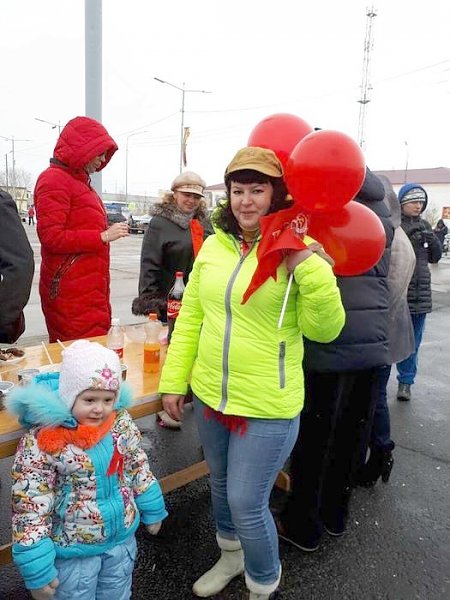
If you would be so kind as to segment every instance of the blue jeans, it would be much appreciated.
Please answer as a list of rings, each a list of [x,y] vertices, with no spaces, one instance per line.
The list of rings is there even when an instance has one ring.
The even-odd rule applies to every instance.
[[[54,600],[129,600],[131,596],[132,575],[137,551],[135,535],[131,535],[126,541],[97,556],[82,558],[59,559],[55,560],[55,566],[58,571],[58,577],[60,584],[56,590]]]
[[[414,384],[416,373],[417,375],[418,357],[418,352],[425,326],[426,313],[421,313],[417,314],[411,314],[414,332],[415,342],[415,351],[406,359],[396,364],[398,373],[397,378],[400,383],[411,385]]]
[[[238,433],[231,432],[213,418],[206,420],[204,414],[205,405],[194,395],[194,412],[205,456],[210,472],[210,481],[213,512],[217,531],[222,538],[233,540],[240,539],[245,559],[245,570],[253,581],[260,584],[268,585],[277,581],[280,573],[280,564],[277,532],[273,518],[269,509],[269,496],[277,476],[289,456],[298,435],[299,416],[293,419],[263,419],[249,418],[247,432],[242,436]]]
[[[391,371],[391,365],[384,365],[377,368],[377,398],[372,427],[370,441],[370,446],[385,447],[391,443],[390,420],[390,416],[387,401],[387,386]]]

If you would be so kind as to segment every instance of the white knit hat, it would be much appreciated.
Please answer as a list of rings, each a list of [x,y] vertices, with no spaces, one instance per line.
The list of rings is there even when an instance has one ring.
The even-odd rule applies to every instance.
[[[77,340],[62,352],[62,362],[59,383],[59,395],[61,399],[67,406],[71,410],[78,394],[88,389],[105,390],[118,392],[121,384],[121,369],[119,357],[115,352],[97,343],[86,340]]]

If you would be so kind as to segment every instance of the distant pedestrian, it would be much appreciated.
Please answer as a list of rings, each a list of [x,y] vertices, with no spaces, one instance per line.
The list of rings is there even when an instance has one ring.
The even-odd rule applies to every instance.
[[[416,257],[416,266],[409,285],[407,298],[414,329],[415,341],[415,351],[406,359],[397,364],[398,378],[398,386],[397,399],[401,401],[409,401],[411,397],[411,387],[414,383],[417,372],[419,347],[422,339],[425,323],[426,314],[432,312],[431,275],[428,263],[436,263],[440,260],[442,253],[442,247],[438,239],[433,232],[430,224],[420,216],[426,210],[428,197],[424,188],[417,183],[409,183],[400,188],[398,196],[402,212],[401,226],[407,235],[413,247]]]
[[[12,198],[7,192],[0,190],[0,222],[1,226],[0,243],[0,343],[10,344],[15,342],[24,331],[25,325],[23,310],[29,299],[34,272],[34,260],[33,253],[15,203]]]
[[[35,223],[34,219],[35,215],[35,211],[34,206],[30,206],[28,210],[28,225],[34,225]]]
[[[443,220],[444,219],[439,219],[433,231],[435,235],[439,240],[441,244],[442,248],[443,247],[445,238],[448,233],[448,228]]]
[[[100,171],[107,165],[117,149],[116,144],[101,123],[89,117],[76,117],[67,123],[60,134],[49,166],[38,178],[34,195],[37,218],[37,231],[41,244],[42,257],[39,289],[50,342],[106,335],[111,323],[110,288],[110,257],[109,244],[129,234],[127,223],[115,223],[108,227],[106,212],[102,200],[91,185],[90,174]]]

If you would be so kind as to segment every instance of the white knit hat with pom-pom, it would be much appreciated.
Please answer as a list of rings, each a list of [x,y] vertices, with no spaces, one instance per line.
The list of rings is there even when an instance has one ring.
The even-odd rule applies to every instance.
[[[77,340],[62,352],[62,360],[59,383],[59,395],[61,399],[67,406],[71,410],[78,394],[88,389],[104,390],[118,392],[121,384],[121,369],[119,357],[115,352],[97,343],[86,340]]]

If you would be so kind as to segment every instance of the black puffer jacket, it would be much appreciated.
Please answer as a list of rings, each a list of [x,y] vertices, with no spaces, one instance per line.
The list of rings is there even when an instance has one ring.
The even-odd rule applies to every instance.
[[[34,259],[32,250],[17,210],[16,204],[8,193],[0,190],[0,222],[1,226],[0,241],[0,343],[14,343],[23,332],[25,327],[25,320],[22,312],[29,299],[34,272]]]
[[[431,274],[428,263],[436,263],[440,260],[442,253],[442,248],[438,238],[434,235],[430,224],[419,216],[412,217],[402,214],[401,226],[410,240],[416,255],[416,266],[409,285],[407,297],[410,312],[414,314],[427,313],[432,312]]]
[[[320,372],[342,372],[367,369],[387,363],[388,357],[389,293],[387,281],[390,258],[390,248],[394,233],[394,228],[390,218],[390,210],[383,201],[385,192],[382,183],[368,168],[365,181],[355,200],[369,208],[380,218],[386,233],[386,248],[380,260],[373,268],[361,275],[356,276],[336,277],[346,313],[346,323],[338,338],[328,344],[322,344],[305,340],[305,350],[304,367],[308,370]]]
[[[132,311],[134,315],[147,315],[151,312],[156,312],[164,323],[167,319],[166,309],[168,292],[174,284],[176,271],[183,271],[186,284],[194,262],[194,255],[190,227],[190,217],[179,210],[174,202],[164,202],[154,206],[150,212],[152,218],[144,236],[141,252],[141,262],[139,284],[139,296],[133,300]],[[211,227],[202,208],[193,217],[199,220],[204,229],[204,238],[211,233]]]

